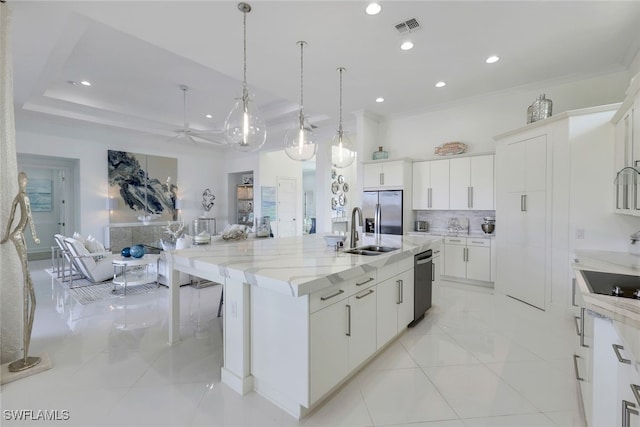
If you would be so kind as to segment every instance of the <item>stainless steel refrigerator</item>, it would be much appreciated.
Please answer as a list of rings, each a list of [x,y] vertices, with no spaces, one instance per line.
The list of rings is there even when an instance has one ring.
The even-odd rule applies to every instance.
[[[380,206],[381,228],[381,233],[386,234],[403,235],[403,190],[386,190],[384,191],[365,191],[363,195],[363,215],[365,219],[365,232],[370,233],[374,232],[376,214],[376,205]]]

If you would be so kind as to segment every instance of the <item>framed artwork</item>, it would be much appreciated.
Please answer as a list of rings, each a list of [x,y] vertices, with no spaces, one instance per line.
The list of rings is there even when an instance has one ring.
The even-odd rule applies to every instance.
[[[270,216],[270,221],[277,221],[276,212],[276,187],[272,187],[262,186],[261,189],[261,216]]]
[[[140,154],[120,151],[108,150],[108,173],[109,197],[118,200],[118,208],[110,213],[110,223],[126,223],[139,222],[139,216],[150,216],[152,220],[166,221],[175,219],[176,215],[175,205],[177,190],[177,159],[173,158]]]
[[[53,209],[53,181],[44,179],[30,179],[27,183],[26,192],[30,202],[31,212],[51,212]]]

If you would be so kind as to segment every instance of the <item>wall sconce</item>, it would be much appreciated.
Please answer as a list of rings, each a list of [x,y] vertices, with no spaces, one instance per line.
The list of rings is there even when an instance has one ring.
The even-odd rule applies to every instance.
[[[110,211],[116,210],[118,207],[118,200],[113,198],[107,198],[106,201],[106,209]]]

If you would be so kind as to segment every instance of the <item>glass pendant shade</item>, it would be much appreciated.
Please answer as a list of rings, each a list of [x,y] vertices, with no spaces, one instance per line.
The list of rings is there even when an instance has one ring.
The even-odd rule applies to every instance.
[[[333,166],[337,168],[345,168],[351,165],[355,158],[355,151],[352,143],[346,132],[342,131],[338,131],[333,137],[331,145],[331,157]]]
[[[304,47],[307,43],[304,41],[298,41],[297,43],[300,47],[300,104],[298,118],[295,125],[285,133],[284,139],[285,145],[285,152],[292,160],[301,161],[306,161],[312,159],[316,152],[317,146],[312,127],[305,118],[303,110],[304,98],[303,94],[304,84],[304,59],[303,55]]]
[[[342,66],[337,69],[340,75],[340,97],[339,124],[337,133],[334,136],[331,143],[331,157],[332,165],[337,168],[344,168],[350,166],[354,161],[356,153],[355,148],[343,128],[342,115],[342,73],[346,70]]]
[[[242,98],[237,99],[235,106],[228,115],[225,122],[225,135],[227,140],[233,147],[239,151],[246,152],[256,151],[262,147],[266,140],[266,127],[259,110],[253,103],[245,88]]]
[[[251,10],[251,6],[246,3],[242,2],[238,4],[238,8],[243,14],[243,28],[244,32],[243,41],[243,56],[244,74],[242,92],[242,97],[236,100],[236,104],[227,116],[224,127],[225,136],[229,144],[239,151],[246,152],[256,151],[264,145],[267,136],[265,123],[257,106],[253,104],[253,101],[249,95],[247,87],[247,48],[246,25],[246,16]]]
[[[285,135],[285,152],[292,160],[301,161],[310,160],[316,154],[317,146],[314,133],[311,126],[303,116],[299,120],[299,125],[288,130]]]

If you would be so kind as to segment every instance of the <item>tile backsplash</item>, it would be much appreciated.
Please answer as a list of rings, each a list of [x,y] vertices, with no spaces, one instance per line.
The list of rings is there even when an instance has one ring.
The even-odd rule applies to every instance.
[[[468,222],[470,228],[469,233],[483,233],[481,226],[484,217],[495,217],[495,211],[468,211],[442,210],[440,211],[435,210],[431,211],[416,211],[416,220],[425,221],[428,223],[428,230],[435,232],[446,232],[448,227],[449,218],[458,218],[460,225],[466,228]],[[491,234],[495,234],[499,226],[496,223],[496,231]]]

